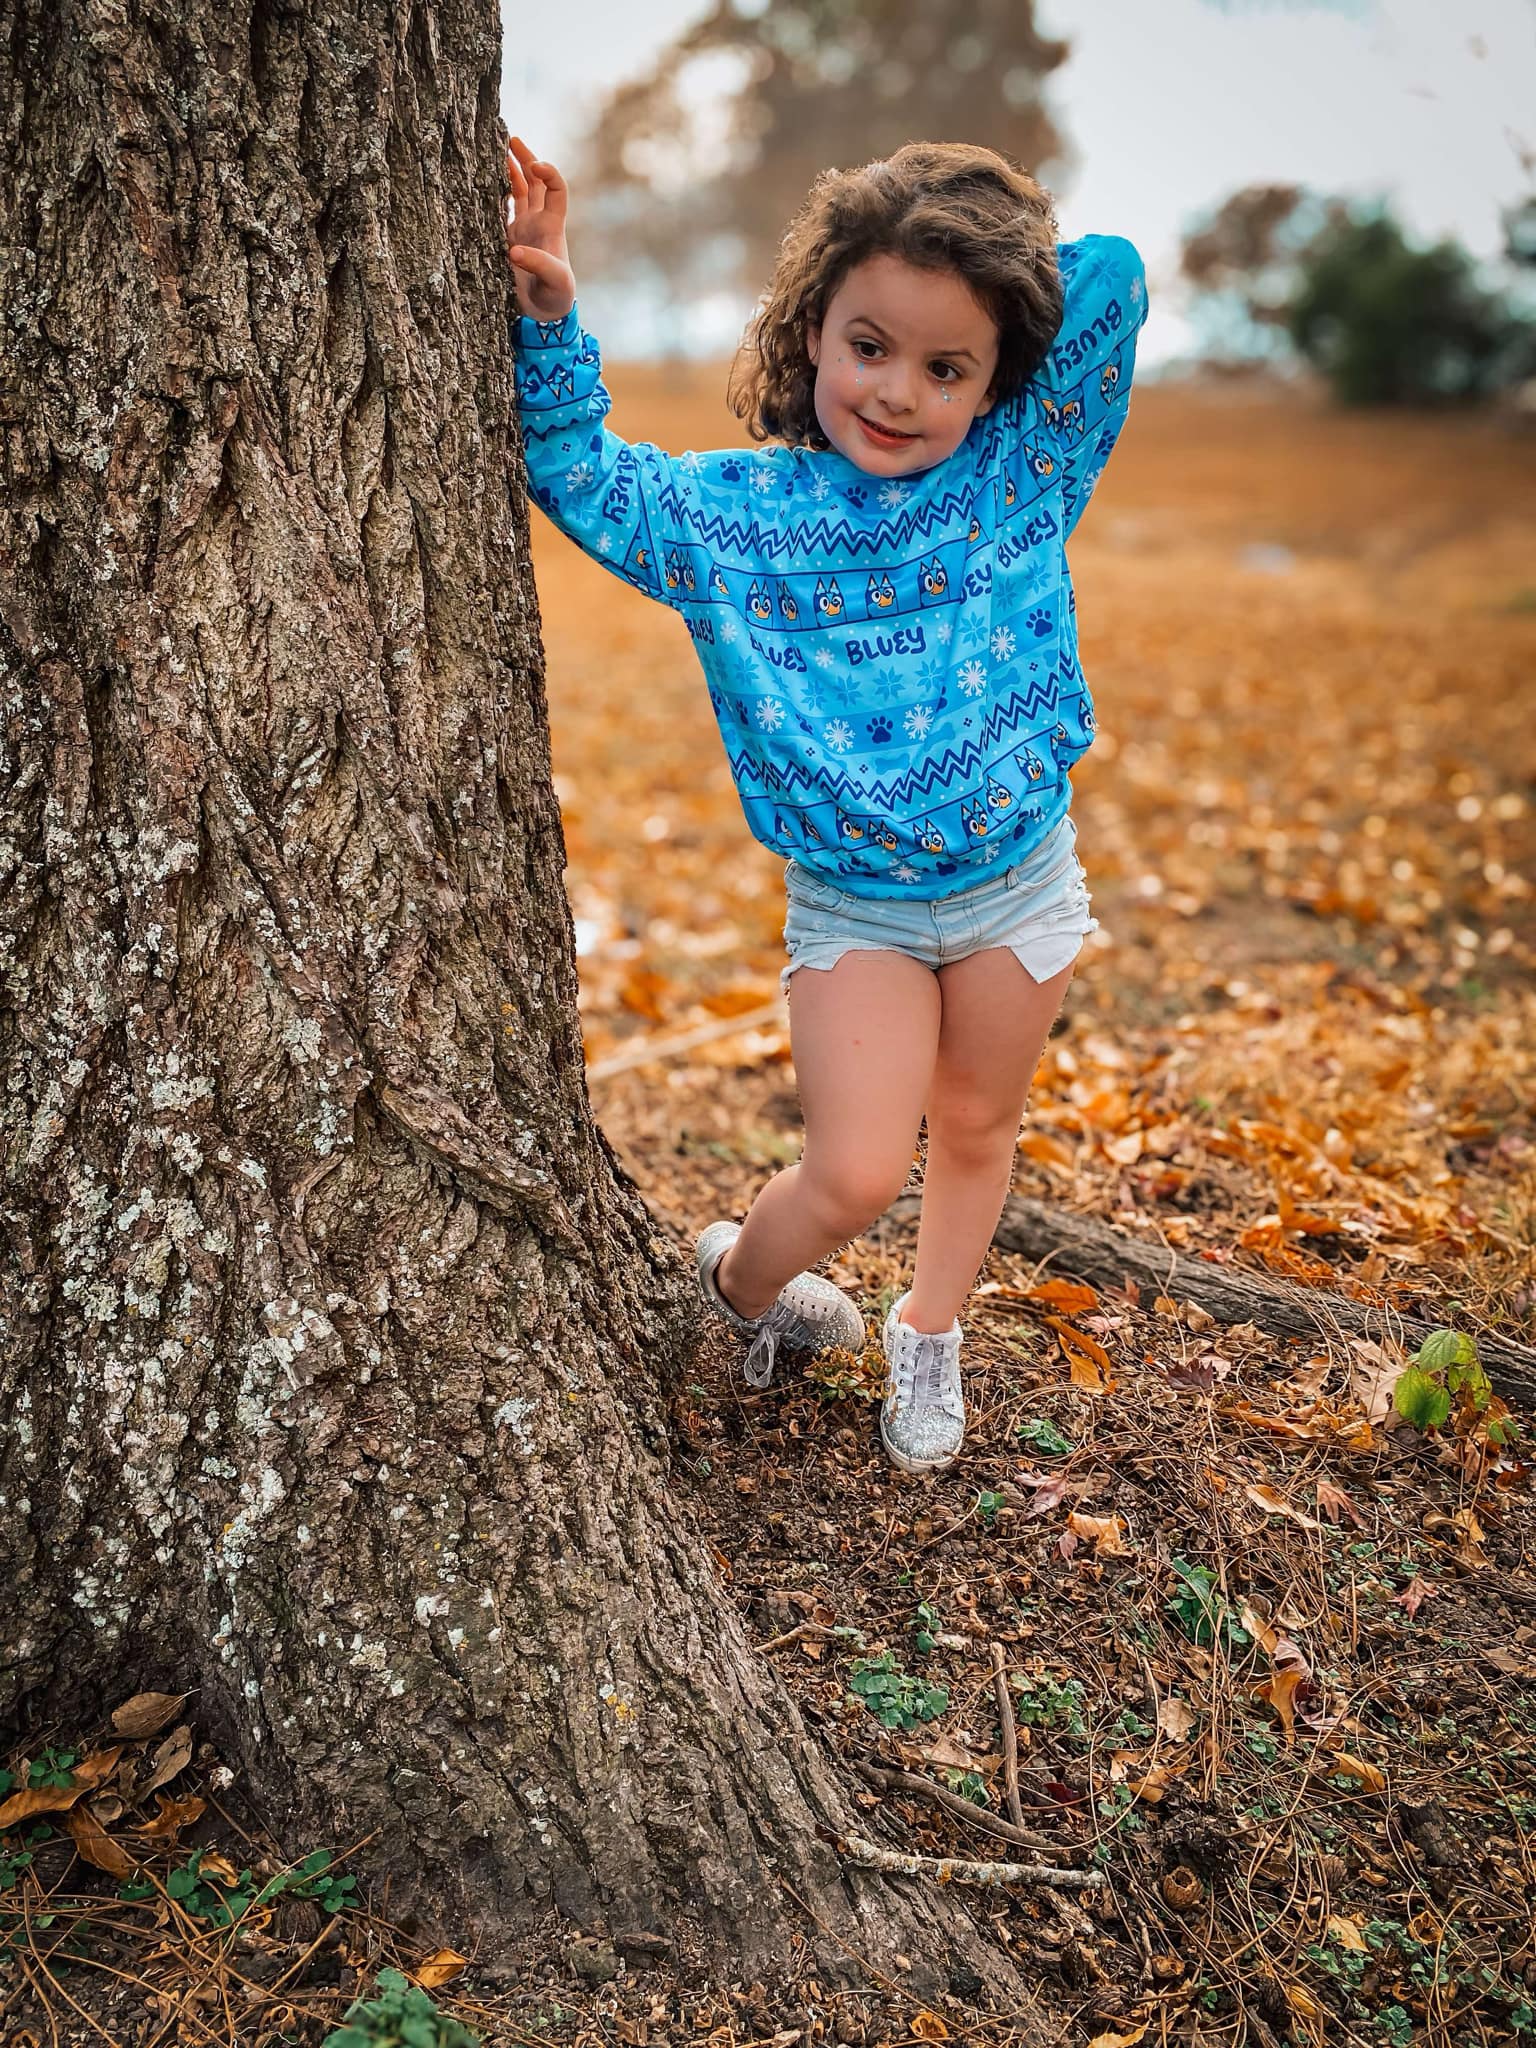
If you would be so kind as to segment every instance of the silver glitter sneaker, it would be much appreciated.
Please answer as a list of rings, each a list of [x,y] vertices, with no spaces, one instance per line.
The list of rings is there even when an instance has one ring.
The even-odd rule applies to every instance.
[[[751,1338],[743,1368],[748,1385],[758,1390],[770,1384],[778,1346],[815,1352],[840,1345],[859,1353],[867,1339],[863,1316],[854,1302],[830,1281],[806,1270],[790,1280],[770,1307],[755,1319],[741,1316],[725,1299],[715,1279],[716,1267],[740,1233],[740,1224],[722,1219],[705,1228],[695,1243],[696,1272],[703,1300],[739,1332]]]
[[[900,1310],[909,1297],[904,1293],[892,1304],[883,1327],[883,1343],[890,1377],[880,1419],[880,1437],[893,1463],[902,1471],[918,1475],[942,1471],[956,1459],[964,1439],[965,1413],[958,1367],[962,1331],[957,1320],[947,1333],[921,1333],[900,1320]]]

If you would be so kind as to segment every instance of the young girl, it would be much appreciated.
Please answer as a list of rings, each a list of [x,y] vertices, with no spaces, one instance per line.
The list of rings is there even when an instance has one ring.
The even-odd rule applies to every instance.
[[[511,138],[508,250],[524,315],[516,321],[517,385],[530,479],[540,507],[596,560],[682,615],[701,664],[749,827],[785,864],[792,1053],[806,1123],[803,1157],[763,1187],[743,1224],[713,1222],[696,1241],[697,1276],[706,1301],[749,1339],[745,1372],[753,1387],[768,1384],[777,1347],[863,1346],[865,1325],[852,1299],[807,1269],[869,1225],[902,1190],[923,1116],[929,1143],[914,1279],[883,1324],[889,1379],[879,1427],[890,1458],[905,1472],[934,1472],[953,1462],[963,1441],[959,1316],[1005,1202],[1026,1094],[1085,936],[1095,925],[1069,819],[1070,771],[1094,735],[1064,548],[1123,425],[1146,294],[1141,259],[1126,240],[1094,236],[1058,247],[1050,198],[1032,178],[990,148],[910,143],[887,160],[821,175],[783,242],[774,281],[748,329],[729,396],[759,448],[673,455],[609,433],[598,346],[579,322],[565,235],[568,190],[556,169]]]

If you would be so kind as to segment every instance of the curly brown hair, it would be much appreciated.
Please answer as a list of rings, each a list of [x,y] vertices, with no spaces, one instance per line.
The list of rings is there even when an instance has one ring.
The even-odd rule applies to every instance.
[[[1050,194],[1013,159],[980,144],[914,142],[857,169],[822,171],[786,233],[768,291],[748,325],[732,368],[727,400],[754,440],[773,438],[822,450],[830,446],[813,409],[815,370],[808,351],[807,330],[821,325],[831,299],[848,273],[869,257],[888,253],[920,269],[953,271],[962,278],[998,328],[999,358],[990,390],[999,404],[1017,393],[1041,365],[1062,321],[1063,293],[1056,256],[1057,226]]]

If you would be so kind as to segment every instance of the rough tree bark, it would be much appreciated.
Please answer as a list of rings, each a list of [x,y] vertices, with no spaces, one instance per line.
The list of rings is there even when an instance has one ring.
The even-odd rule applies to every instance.
[[[8,0],[0,49],[4,389],[0,604],[6,804],[0,858],[5,1187],[0,1273],[0,1723],[73,1725],[139,1685],[197,1688],[199,1714],[298,1846],[374,1828],[373,1868],[490,1934],[555,1905],[587,1924],[655,1930],[690,1910],[722,1951],[759,1959],[784,1940],[787,1881],[861,1955],[968,1956],[997,1989],[1014,1983],[955,1896],[840,1871],[816,1826],[847,1824],[845,1793],[745,1637],[701,1542],[668,1495],[659,1375],[685,1355],[692,1316],[678,1252],[660,1241],[588,1114],[511,381],[493,0],[322,0],[232,8],[211,0]]]

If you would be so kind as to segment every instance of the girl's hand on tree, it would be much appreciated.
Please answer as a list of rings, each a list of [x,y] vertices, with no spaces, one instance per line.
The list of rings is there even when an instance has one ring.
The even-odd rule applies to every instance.
[[[518,136],[508,139],[506,160],[508,181],[512,197],[512,213],[507,228],[507,245],[519,302],[525,314],[544,322],[564,317],[575,303],[575,281],[568,257],[565,233],[568,188],[553,164],[536,159]]]

